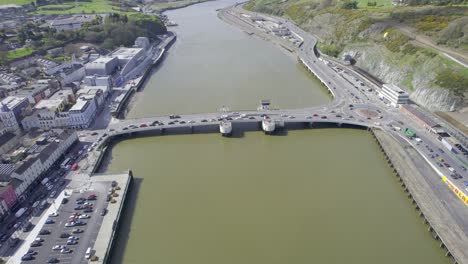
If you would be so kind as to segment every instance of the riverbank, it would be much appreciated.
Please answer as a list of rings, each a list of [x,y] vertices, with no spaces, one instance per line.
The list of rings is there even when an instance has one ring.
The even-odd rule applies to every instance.
[[[110,263],[112,249],[118,236],[121,214],[125,207],[127,195],[130,190],[133,179],[133,174],[131,170],[124,174],[93,174],[92,180],[96,182],[110,182],[114,181],[119,188],[114,188],[113,203],[109,203],[107,207],[107,212],[103,220],[96,239],[93,250],[94,250],[94,255],[100,263]]]
[[[455,263],[468,263],[468,253],[465,246],[468,245],[468,238],[460,225],[452,216],[446,207],[426,181],[426,177],[432,176],[428,175],[423,176],[413,162],[416,159],[421,159],[420,155],[410,145],[404,146],[385,132],[378,130],[373,130],[372,134],[381,149],[384,153],[391,168],[393,168],[394,172],[415,208],[419,212],[419,216],[423,219],[423,223],[428,225],[428,231],[431,232],[433,238],[440,241],[440,248],[444,250],[447,257],[452,257]],[[441,180],[440,184],[445,184]],[[434,176],[437,173],[433,172]]]
[[[194,0],[196,1],[188,0],[182,0],[180,1],[158,3],[151,5],[152,10],[162,13],[166,11],[178,9],[187,7],[193,5],[210,1],[216,1],[214,0]]]
[[[156,47],[159,51],[152,59],[152,63],[146,68],[141,76],[133,80],[133,82],[126,84],[121,90],[121,95],[117,96],[122,98],[118,100],[117,104],[112,106],[112,115],[117,118],[124,116],[130,109],[136,93],[146,84],[147,77],[151,75],[155,67],[159,66],[163,59],[166,52],[172,45],[176,40],[176,34],[169,31],[167,37],[159,43]],[[122,111],[124,112],[122,116]]]

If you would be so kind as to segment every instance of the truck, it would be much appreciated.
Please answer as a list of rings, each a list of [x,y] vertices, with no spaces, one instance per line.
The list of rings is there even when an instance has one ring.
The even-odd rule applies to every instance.
[[[18,218],[19,218],[26,212],[26,208],[21,208],[15,213],[15,217]]]
[[[410,129],[409,128],[405,128],[404,131],[408,136],[412,138],[415,137],[416,137],[416,133]]]

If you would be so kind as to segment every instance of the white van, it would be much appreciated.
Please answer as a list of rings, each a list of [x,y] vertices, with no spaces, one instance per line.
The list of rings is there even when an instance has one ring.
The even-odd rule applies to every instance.
[[[92,254],[92,248],[90,247],[88,247],[87,251],[86,249],[85,257],[86,259],[90,259]]]

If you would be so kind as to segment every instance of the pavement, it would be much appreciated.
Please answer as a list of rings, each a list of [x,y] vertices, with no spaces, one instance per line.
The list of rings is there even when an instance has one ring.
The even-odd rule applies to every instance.
[[[32,249],[39,253],[30,261],[25,261],[22,263],[46,263],[51,258],[57,258],[62,263],[71,263],[76,264],[89,262],[84,258],[87,247],[93,247],[104,217],[101,214],[102,209],[107,207],[108,203],[106,202],[107,192],[111,185],[111,181],[99,182],[89,180],[87,184],[81,184],[81,189],[69,189],[61,193],[54,203],[41,218],[34,229],[30,233],[16,253],[9,259],[8,264],[14,264],[21,263],[21,257],[30,249]],[[85,198],[90,194],[97,194],[97,200],[90,201],[94,206],[93,212],[89,212],[85,213],[80,210],[73,210],[77,205],[76,198],[81,197]],[[64,227],[73,212],[78,212],[89,215],[90,219],[78,219],[85,222],[84,226]],[[61,233],[67,233],[71,236],[79,237],[77,245],[67,245],[67,238],[60,238]],[[58,251],[51,250],[56,245],[62,245],[71,249],[72,253],[63,254]],[[29,248],[36,237],[44,239],[40,247]],[[71,231],[77,227],[85,231],[74,235]],[[52,233],[46,235],[39,235],[40,230],[47,229]],[[52,212],[58,212],[58,217],[48,217]],[[47,219],[51,219],[56,222],[52,224],[45,224]],[[61,204],[62,199],[66,197],[69,201],[65,204]]]

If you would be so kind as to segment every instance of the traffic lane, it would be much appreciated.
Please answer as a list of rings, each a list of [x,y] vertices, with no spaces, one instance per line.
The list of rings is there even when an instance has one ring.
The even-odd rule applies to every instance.
[[[421,158],[416,158],[410,155],[412,161],[419,170],[423,176],[425,174],[424,180],[431,188],[431,189],[436,195],[443,204],[445,208],[449,211],[457,223],[464,230],[468,230],[468,221],[465,220],[468,219],[468,210],[466,210],[466,206],[456,197],[446,184],[442,181],[440,177],[437,173],[426,161]],[[399,137],[396,136],[403,146],[407,146],[409,144]],[[414,144],[412,147],[415,148]]]
[[[444,152],[440,152],[438,148],[443,149],[443,146],[440,146],[436,139],[430,137],[433,135],[426,135],[419,131],[417,137],[421,138],[422,142],[418,144],[415,143],[415,147],[428,158],[434,166],[438,168],[445,176],[449,177],[454,184],[463,191],[466,187],[463,182],[463,181],[468,179],[467,172],[460,169],[456,171],[463,177],[460,179],[452,179],[449,175],[453,174],[444,164],[443,167],[439,167],[436,163],[446,163],[450,165],[455,164],[451,156],[446,153],[450,150],[443,150]],[[441,162],[436,159],[440,157],[443,158],[445,162]],[[402,129],[399,133],[405,137],[405,134]],[[439,157],[431,158],[432,155],[435,155],[436,152]],[[426,146],[426,145],[434,151],[430,152]]]

